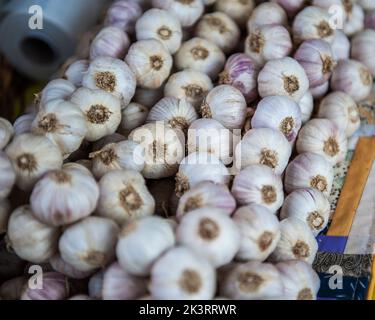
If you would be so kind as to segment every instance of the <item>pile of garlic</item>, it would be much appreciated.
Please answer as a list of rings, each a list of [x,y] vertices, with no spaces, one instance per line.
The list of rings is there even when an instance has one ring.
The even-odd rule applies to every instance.
[[[371,1],[313,0],[309,7],[304,0],[279,0],[257,3],[253,0],[121,0],[113,3],[107,13],[103,27],[90,44],[85,57],[70,64],[60,79],[52,80],[38,96],[34,110],[18,118],[13,126],[5,119],[0,119],[0,232],[5,233],[7,246],[12,253],[30,264],[41,264],[45,270],[43,289],[29,289],[26,277],[8,278],[0,287],[0,296],[4,299],[246,299],[316,299],[320,281],[312,267],[318,248],[316,236],[326,228],[330,215],[329,197],[333,182],[333,167],[345,159],[348,139],[360,126],[357,103],[369,96],[375,75],[373,53],[375,48],[374,7]],[[342,5],[345,18],[343,31],[332,28],[329,12],[330,5]],[[88,287],[79,289],[71,283],[88,283]],[[318,107],[312,120],[314,105]]]

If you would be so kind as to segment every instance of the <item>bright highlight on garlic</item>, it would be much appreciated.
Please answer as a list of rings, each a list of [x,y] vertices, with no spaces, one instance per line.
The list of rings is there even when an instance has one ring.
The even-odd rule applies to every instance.
[[[76,88],[72,83],[67,80],[63,79],[56,79],[49,82],[46,86],[41,93],[36,96],[36,105],[43,106],[50,102],[54,100],[69,100],[71,96],[76,89]]]

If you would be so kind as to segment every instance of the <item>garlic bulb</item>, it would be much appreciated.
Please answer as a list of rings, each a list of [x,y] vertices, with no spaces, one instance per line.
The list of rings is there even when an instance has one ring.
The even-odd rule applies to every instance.
[[[303,124],[305,124],[310,119],[313,112],[314,106],[314,102],[313,97],[310,91],[309,91],[299,100],[298,104],[300,108],[301,112],[301,119]]]
[[[129,138],[131,140],[139,143],[142,147],[144,151],[145,161],[145,167],[142,173],[145,178],[150,179],[158,179],[172,176],[177,172],[179,164],[184,157],[185,147],[184,135],[182,131],[178,129],[174,129],[162,122],[153,122],[155,123],[150,123],[136,129],[130,133]]]
[[[77,105],[84,115],[86,120],[87,131],[85,137],[89,141],[96,141],[106,136],[114,133],[117,129],[121,122],[121,103],[119,98],[111,94],[101,90],[93,90],[85,88],[80,88],[72,95],[71,101]]]
[[[42,106],[33,121],[31,128],[32,133],[45,136],[55,144],[58,146],[62,154],[66,157],[79,149],[87,133],[86,120],[81,110],[74,104],[70,102],[61,100],[52,100]]]
[[[24,287],[26,279],[22,276],[20,276],[6,281],[1,284],[0,289],[0,298],[6,300],[19,300],[21,297]]]
[[[216,274],[213,266],[203,257],[195,253],[190,249],[183,247],[177,247],[170,250],[161,257],[157,261],[153,266],[151,270],[151,280],[149,288],[153,298],[164,300],[174,299],[179,300],[208,300],[214,297],[216,289]]]
[[[303,9],[306,4],[306,0],[273,0],[273,2],[275,2],[278,4],[285,10],[289,17],[294,17],[297,13]]]
[[[122,29],[127,32],[133,32],[136,21],[141,17],[143,11],[140,5],[139,1],[118,0],[114,2],[108,9],[106,14],[106,18],[104,24],[108,26],[115,26]]]
[[[282,174],[287,165],[291,155],[292,149],[290,144],[280,131],[269,128],[258,128],[249,130],[245,135],[242,140],[237,146],[235,150],[235,162],[237,169],[243,169],[251,165],[259,164],[264,165],[272,169],[277,174]]]
[[[60,232],[57,228],[51,227],[42,223],[35,218],[34,214],[29,206],[23,206],[16,209],[11,215],[9,219],[7,234],[10,246],[20,258],[35,263],[42,263],[48,261],[55,253],[57,249],[57,245]]]
[[[99,182],[100,193],[100,197],[97,210],[99,215],[113,220],[121,225],[129,221],[153,214],[155,207],[155,200],[149,192],[145,183],[145,181],[141,174],[135,171],[125,170],[115,170],[104,175]]]
[[[68,168],[56,171],[52,171],[43,176],[37,183],[34,188],[30,198],[30,203],[35,217],[45,224],[52,226],[61,226],[70,224],[88,216],[94,212],[99,198],[99,189],[95,180],[91,175],[81,169],[71,168]]]
[[[283,184],[280,176],[274,173],[271,168],[264,165],[250,165],[238,173],[234,179],[232,189],[232,194],[236,199],[238,204],[242,205],[257,204],[262,205],[274,213],[282,206],[284,199]]]
[[[371,10],[375,9],[375,3],[371,0],[361,0],[357,1],[362,8],[366,10]]]
[[[354,3],[350,12],[347,17],[347,19],[344,24],[344,31],[346,35],[351,36],[363,30],[364,28],[365,15],[364,11],[360,5]]]
[[[286,170],[284,186],[287,193],[291,193],[292,191],[304,188],[313,188],[323,193],[326,197],[330,196],[334,175],[331,164],[321,155],[310,153],[305,153],[296,157],[288,166]]]
[[[280,278],[280,274],[274,265],[267,263],[263,263],[255,261],[234,265],[225,275],[220,285],[219,291],[221,295],[236,300],[263,300],[274,299],[282,295],[283,291],[283,286]]]
[[[64,77],[70,82],[74,85],[78,87],[82,85],[82,81],[85,73],[86,73],[88,69],[90,64],[90,60],[78,60],[73,63],[65,70]]]
[[[340,130],[345,132],[346,136],[349,137],[360,127],[360,120],[359,111],[357,105],[353,99],[347,94],[343,92],[336,91],[329,94],[321,101],[318,114],[319,118],[325,118],[331,120]]]
[[[57,146],[54,145],[47,137],[30,134],[21,134],[23,135],[16,136],[6,149],[6,153],[12,163],[16,176],[16,182],[18,187],[23,190],[30,190],[37,181],[39,179],[47,172],[51,170],[60,169],[63,161],[61,153]]]
[[[59,249],[61,256],[61,258],[75,269],[81,271],[92,271],[98,268],[105,266],[115,258],[115,247],[119,230],[117,225],[112,220],[100,217],[88,217],[68,227],[63,233],[59,240]]]
[[[136,88],[136,78],[132,71],[124,61],[110,57],[98,57],[90,63],[89,67],[83,78],[82,83],[83,86],[93,90],[98,89],[105,91],[114,95],[121,99],[123,109],[128,105],[134,95]]]
[[[190,153],[188,156],[181,161],[178,172],[176,176],[176,194],[180,197],[187,191],[196,186],[203,181],[210,181],[217,184],[228,184],[230,179],[229,172],[225,166],[218,158],[211,154],[204,152]]]
[[[283,96],[270,96],[261,100],[251,121],[252,128],[271,128],[280,131],[287,139],[290,143],[294,142],[301,127],[301,111],[299,105],[295,102],[287,97]]]
[[[173,128],[177,128],[185,132],[186,132],[188,128],[198,117],[198,116],[192,104],[191,104],[185,99],[179,99],[172,97],[165,97],[158,102],[150,111],[148,115],[147,122],[152,122],[163,121],[168,124]]]
[[[200,18],[204,10],[204,6],[202,0],[190,0],[186,1],[174,0],[152,0],[152,6],[158,8],[166,10],[172,15],[176,17],[181,23],[182,27],[188,27],[194,25],[196,21]]]
[[[297,102],[305,95],[309,88],[309,81],[303,67],[295,60],[289,57],[285,57],[285,58],[268,61],[260,72],[258,78],[258,88],[260,96],[263,97],[275,95],[287,96],[296,101]]]
[[[127,134],[132,130],[141,126],[145,124],[149,111],[149,109],[141,104],[133,102],[132,101],[127,107],[122,110],[122,118],[120,126],[120,130],[125,134]]]
[[[222,0],[216,0],[214,10],[226,13],[230,17],[241,27],[245,26],[247,20],[254,8],[254,0],[236,0],[232,1]]]
[[[8,200],[6,199],[0,199],[0,235],[4,233],[6,233],[7,229],[8,221],[10,214],[10,204]]]
[[[134,102],[139,104],[147,108],[150,108],[156,104],[159,100],[163,98],[163,87],[156,89],[149,89],[137,88],[135,95],[133,99]]]
[[[40,95],[36,97],[37,102],[39,102],[39,105],[42,106],[53,100],[69,100],[71,96],[76,89],[76,88],[72,83],[67,80],[63,79],[56,79],[49,82],[40,94]]]
[[[368,29],[356,34],[352,41],[352,50],[351,54],[353,58],[361,62],[367,66],[373,77],[375,77],[375,64],[373,60],[373,54],[375,50],[375,30]]]
[[[96,273],[89,279],[88,284],[88,292],[90,297],[94,299],[102,299],[103,297],[102,293],[103,285],[104,271],[106,271],[102,269]]]
[[[91,164],[91,160],[81,159],[83,160],[79,160],[76,162],[66,162],[62,167],[62,169],[71,170],[71,169],[78,170],[86,174],[91,175],[92,175],[91,171],[92,167]]]
[[[297,14],[294,20],[293,25],[293,33],[294,39],[296,43],[300,43],[305,40],[314,39],[321,39],[326,41],[330,43],[333,39],[335,31],[331,26],[331,17],[327,11],[319,7],[314,6],[310,6],[305,8]]]
[[[13,135],[14,131],[13,127],[9,121],[5,119],[0,117],[0,150],[4,148],[9,142],[11,139]]]
[[[124,227],[120,234],[116,249],[117,257],[121,266],[130,274],[141,276],[148,276],[153,264],[165,251],[171,249],[175,244],[175,240],[174,231],[170,223],[166,220],[159,217],[144,217],[146,218],[131,222]]]
[[[225,213],[230,216],[234,211],[236,207],[236,202],[234,198],[230,192],[227,186],[223,185],[216,184],[212,182],[207,181],[203,181],[192,188],[188,191],[180,198],[176,215],[177,219],[181,219],[185,214],[191,211],[202,208],[208,208],[217,209]]]
[[[8,197],[15,183],[16,179],[16,175],[11,162],[10,160],[4,152],[0,151],[0,199],[4,199]]]
[[[279,271],[281,275],[281,279],[283,283],[284,290],[281,298],[287,300],[316,300],[320,285],[320,281],[319,277],[312,267],[307,263],[302,261],[294,260],[295,261],[290,261],[278,263],[276,267]]]
[[[333,70],[335,66],[335,62],[333,56],[330,44],[323,40],[319,39],[310,39],[312,40],[307,40],[302,43],[294,55],[294,57],[300,64],[304,69],[309,80],[310,87],[316,87],[322,85],[330,79]]]
[[[57,254],[48,260],[52,268],[56,271],[67,276],[68,277],[74,279],[84,279],[89,277],[92,273],[92,271],[81,271],[77,270],[73,267],[67,263],[61,258],[60,254]]]
[[[220,48],[212,42],[208,40],[196,37],[183,43],[180,49],[175,56],[175,65],[179,70],[186,69],[192,69],[206,74],[214,80],[223,68],[226,59],[224,54]]]
[[[339,129],[332,121],[325,119],[312,119],[304,125],[299,134],[297,142],[297,152],[300,153],[309,152],[321,155],[332,165],[336,165],[345,159],[347,150],[347,141],[345,133]]]
[[[141,40],[154,39],[160,41],[168,50],[171,54],[175,54],[181,46],[182,38],[182,32],[181,25],[178,19],[167,11],[154,8],[145,12],[140,19],[136,22],[136,34],[137,40]]]
[[[263,25],[277,25],[288,26],[288,18],[285,12],[281,6],[275,3],[265,2],[267,3],[262,3],[257,6],[252,12],[248,21],[247,22],[247,29],[249,33],[256,28]]]
[[[316,237],[322,230],[324,230],[328,223],[330,215],[330,204],[326,197],[320,191],[310,188],[305,189],[300,189],[294,191],[287,196],[281,210],[280,218],[283,219],[290,217],[294,217],[307,224]]]
[[[233,214],[233,219],[240,231],[241,237],[240,248],[236,256],[237,259],[243,261],[265,261],[275,248],[280,238],[280,228],[278,219],[274,214],[264,207],[256,204],[240,208]]]
[[[146,280],[143,278],[136,277],[130,274],[125,270],[121,267],[119,263],[116,262],[111,265],[105,270],[103,279],[102,288],[102,296],[103,300],[131,300],[136,299],[142,296],[147,293],[147,287]]]
[[[330,88],[330,82],[328,81],[319,86],[310,88],[310,90],[309,90],[313,97],[313,98],[317,99],[321,98],[326,95]]]
[[[246,118],[247,106],[245,99],[241,92],[237,89],[229,85],[219,85],[210,91],[206,97],[200,109],[203,118],[211,118],[216,120],[229,129],[241,129],[243,126]]]
[[[293,47],[291,38],[288,30],[284,27],[280,25],[265,25],[263,26],[255,27],[250,31],[248,36],[245,41],[245,53],[251,57],[257,64],[261,66],[265,64],[267,61],[277,59],[283,58],[287,56],[291,53]]]
[[[281,238],[271,256],[270,260],[277,262],[281,262],[293,260],[300,260],[312,264],[314,261],[318,248],[318,244],[311,230],[308,225],[297,218],[293,217],[286,218],[280,222],[281,234]]]
[[[196,35],[201,38],[204,38],[211,41],[215,44],[226,54],[228,54],[234,50],[237,45],[240,38],[240,30],[236,23],[226,14],[222,12],[212,12],[214,13],[209,13],[203,16],[199,22],[196,27]]]
[[[251,58],[246,55],[247,54],[237,53],[229,57],[227,61],[223,72],[220,73],[219,78],[219,84],[227,84],[231,85],[239,90],[244,95],[246,102],[251,102],[258,97],[257,82],[258,75],[259,69]]]
[[[90,51],[90,59],[93,60],[101,56],[106,56],[119,59],[123,59],[128,51],[130,44],[130,40],[127,34],[121,29],[117,27],[111,26],[102,29],[97,35],[91,44]]]
[[[339,30],[335,30],[335,35],[331,44],[332,56],[335,61],[344,60],[349,59],[350,55],[351,43],[350,41],[343,31]]]
[[[16,136],[25,133],[29,133],[31,130],[32,122],[34,121],[35,115],[34,113],[27,113],[18,117],[15,121],[13,125],[14,132],[14,136]]]

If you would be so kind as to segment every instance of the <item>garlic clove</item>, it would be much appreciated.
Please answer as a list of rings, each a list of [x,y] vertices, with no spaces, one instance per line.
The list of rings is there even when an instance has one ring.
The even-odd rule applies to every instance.
[[[66,78],[66,79],[77,87],[82,86],[82,82],[84,75],[87,71],[91,62],[88,60],[77,60],[69,66],[66,70],[64,74],[64,78]]]
[[[256,28],[260,26],[267,25],[277,25],[288,26],[288,18],[285,11],[281,6],[276,3],[272,3],[266,2],[267,3],[262,3],[255,7],[251,14],[249,19],[247,22],[247,29],[249,33]]]
[[[5,119],[0,117],[0,150],[5,148],[6,146],[10,141],[14,133],[14,130],[12,125],[9,121]]]
[[[49,259],[49,262],[51,266],[55,271],[60,273],[70,278],[75,279],[84,279],[89,277],[92,273],[92,271],[80,271],[74,268],[74,267],[67,263],[62,259],[60,254],[55,255]]]
[[[312,95],[310,91],[309,91],[299,100],[298,104],[300,108],[301,112],[301,116],[302,124],[305,124],[311,117],[313,112],[314,106],[314,100]]]
[[[255,5],[253,0],[236,0],[232,1],[222,0],[216,0],[214,7],[216,11],[224,12],[230,17],[241,27],[245,26],[249,16],[253,10]]]
[[[10,160],[4,152],[0,151],[0,200],[8,197],[16,181],[16,175],[11,162]]]
[[[6,233],[7,229],[8,222],[10,214],[10,204],[8,200],[6,199],[0,199],[0,235],[4,233]]]
[[[375,64],[372,56],[375,49],[375,30],[368,29],[358,33],[354,37],[352,41],[352,48],[351,52],[352,58],[357,60],[363,63],[368,68],[374,78],[375,76]]]
[[[133,130],[145,124],[147,118],[149,113],[149,109],[145,106],[141,104],[133,102],[126,107],[126,108],[122,110],[122,118],[120,126],[120,131],[124,133],[125,135],[130,133],[132,129]]]
[[[115,26],[127,32],[133,32],[135,25],[136,21],[141,17],[143,11],[141,5],[140,1],[134,1],[120,0],[114,2],[107,11],[105,20],[104,24],[108,26]]]

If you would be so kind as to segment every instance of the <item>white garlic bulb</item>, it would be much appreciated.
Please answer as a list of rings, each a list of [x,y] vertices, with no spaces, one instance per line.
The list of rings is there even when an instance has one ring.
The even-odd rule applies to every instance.
[[[89,277],[92,273],[92,271],[81,271],[77,270],[69,264],[67,263],[62,259],[60,254],[56,254],[56,255],[49,259],[49,263],[54,270],[60,273],[65,275],[70,278],[75,279],[85,279]]]
[[[203,181],[188,191],[184,193],[180,199],[178,205],[176,216],[179,220],[187,213],[194,210],[202,208],[208,208],[217,209],[225,213],[230,216],[234,211],[236,207],[236,202],[234,198],[230,192],[227,186],[223,185],[216,184],[212,182],[207,181]]]
[[[285,10],[289,17],[293,17],[307,5],[306,1],[304,0],[272,0],[272,2],[276,2],[277,3]]]
[[[216,274],[213,266],[203,257],[195,253],[190,249],[183,247],[177,247],[170,250],[157,260],[151,270],[151,280],[149,288],[153,298],[164,300],[174,299],[179,300],[208,300],[214,297],[216,289]]]
[[[92,271],[98,268],[105,266],[115,258],[115,247],[119,230],[118,226],[112,220],[100,217],[88,217],[68,227],[63,233],[59,240],[59,249],[62,259],[74,268],[80,271]]]
[[[165,86],[164,93],[166,97],[174,97],[178,99],[185,99],[189,102],[196,108],[200,107],[206,95],[213,87],[210,77],[203,73],[190,69],[188,69],[172,74]]]
[[[147,276],[150,272],[153,264],[165,251],[171,249],[175,244],[175,240],[174,231],[170,223],[166,220],[159,217],[146,217],[139,220],[131,222],[124,227],[120,233],[116,249],[117,258],[120,264],[125,270],[131,274],[141,276]]]
[[[137,40],[141,40],[154,39],[159,41],[165,45],[168,50],[171,54],[175,54],[181,46],[182,38],[182,32],[181,25],[178,19],[167,11],[154,8],[145,12],[140,19],[139,18],[136,24],[136,36]]]
[[[85,73],[86,73],[88,69],[90,64],[90,60],[78,60],[73,63],[65,70],[64,77],[70,82],[74,85],[78,87],[82,85],[82,81]]]
[[[216,0],[214,10],[226,13],[230,17],[241,27],[245,25],[254,7],[254,0],[236,0],[232,1],[222,0]]]
[[[236,256],[236,258],[242,261],[265,261],[275,248],[280,238],[280,226],[277,217],[265,207],[253,204],[248,206],[239,208],[233,215],[233,219],[240,231],[241,237],[240,248]]]
[[[4,148],[9,142],[11,139],[13,135],[14,131],[13,127],[9,121],[5,119],[0,117],[0,150]]]
[[[317,99],[321,98],[326,95],[330,88],[330,82],[328,81],[319,86],[310,88],[309,92],[312,94],[313,98]]]
[[[285,57],[285,58],[268,61],[260,72],[258,78],[258,89],[261,97],[282,95],[280,96],[287,96],[297,102],[305,95],[309,88],[309,81],[305,72],[301,65],[295,60],[289,57]]]
[[[313,233],[307,224],[303,222],[299,219],[294,217],[290,217],[280,221],[281,237],[277,245],[270,258],[272,261],[279,262],[294,260],[299,260],[304,261],[310,264],[314,262],[315,257],[318,250],[318,244]]]
[[[124,30],[124,31],[132,33],[134,31],[134,27],[136,22],[141,16],[143,11],[141,8],[148,4],[149,0],[140,0],[134,1],[122,0],[118,0],[113,2],[113,3],[109,8],[106,13],[106,18],[104,22],[105,25],[116,26]]]
[[[244,136],[242,141],[237,146],[235,150],[235,162],[237,169],[243,169],[251,165],[259,164],[264,165],[272,169],[277,174],[282,174],[287,166],[292,150],[290,143],[288,141],[280,131],[269,128],[258,128],[249,130]]]
[[[130,131],[143,125],[146,121],[149,111],[149,109],[145,106],[139,103],[133,102],[127,106],[127,107],[122,110],[122,118],[120,126],[120,131],[126,134],[130,132]]]
[[[330,213],[330,204],[327,198],[318,190],[310,188],[295,190],[286,197],[280,214],[280,218],[283,219],[290,217],[294,217],[307,224],[316,237],[326,227],[329,221]]]
[[[249,19],[247,22],[247,29],[249,33],[256,28],[263,25],[277,25],[288,26],[288,18],[285,11],[281,6],[276,3],[272,3],[266,2],[267,3],[262,3],[255,7],[251,14]]]
[[[331,47],[334,60],[337,61],[344,59],[349,59],[350,56],[351,42],[342,30],[335,30],[335,35],[331,44]]]
[[[26,133],[15,137],[6,149],[6,153],[12,163],[16,176],[16,182],[18,187],[23,190],[30,190],[37,181],[47,172],[51,170],[60,169],[63,162],[62,155],[58,147],[45,137]]]
[[[173,63],[173,60],[170,54],[162,43],[157,40],[151,39],[146,40],[141,40],[134,43],[130,48],[125,60],[135,75],[137,80],[137,85],[143,88],[150,89],[156,89],[161,87],[166,79],[169,77]]]
[[[149,192],[145,183],[145,180],[139,172],[127,170],[117,170],[106,173],[101,179],[99,183],[100,192],[100,196],[97,210],[99,215],[114,220],[120,225],[132,220],[145,216],[151,215],[154,213],[155,205],[155,200]]]
[[[172,15],[176,17],[180,22],[183,27],[188,27],[194,25],[196,21],[200,18],[204,10],[204,6],[202,0],[191,0],[187,1],[173,0],[152,0],[152,6],[158,8],[166,10]]]
[[[226,59],[224,54],[221,49],[212,42],[208,40],[196,37],[183,43],[180,49],[175,56],[175,65],[179,70],[188,69],[192,69],[196,71],[202,72],[208,75],[212,79],[216,79],[219,73],[223,69]]]
[[[345,159],[347,150],[347,139],[345,133],[338,128],[333,122],[327,119],[312,119],[304,125],[299,134],[297,142],[297,152],[302,153],[306,152],[315,153],[323,156],[327,161],[333,165],[339,163]]]
[[[163,90],[164,90],[163,86],[157,89],[151,89],[137,88],[136,92],[133,99],[133,102],[137,103],[147,108],[150,108],[154,106],[159,100],[163,98]]]
[[[358,107],[355,101],[347,94],[343,92],[336,91],[331,93],[324,98],[321,102],[319,108],[318,116],[321,118],[325,118],[331,120],[340,130],[345,132],[346,136],[349,137],[360,127],[360,119]]]
[[[321,155],[310,153],[303,153],[295,158],[288,166],[286,170],[284,183],[286,192],[290,193],[295,190],[306,188],[313,188],[323,193],[326,197],[330,196],[334,175],[333,169],[330,163]]]
[[[42,106],[53,100],[68,100],[76,89],[76,88],[70,81],[63,79],[56,79],[49,82],[40,94],[40,97],[37,96],[37,103],[40,98],[39,105]]]
[[[375,64],[372,56],[375,49],[375,30],[367,29],[355,35],[352,42],[352,51],[351,53],[353,58],[365,64],[370,71],[373,77],[375,77]]]
[[[236,198],[238,204],[242,205],[257,204],[264,206],[274,213],[282,206],[284,199],[284,195],[282,181],[280,176],[274,173],[272,169],[264,165],[250,165],[238,173],[235,177],[233,182],[232,191],[233,196]]]
[[[13,125],[14,132],[14,136],[16,136],[25,133],[29,133],[31,130],[32,122],[34,121],[35,115],[34,113],[27,113],[18,117],[15,121]]]
[[[89,141],[96,141],[106,136],[114,133],[117,129],[121,122],[121,103],[120,99],[113,95],[102,90],[93,90],[86,88],[80,88],[72,95],[71,101],[77,105],[84,115],[86,120],[87,131],[85,137]]]
[[[0,199],[4,199],[7,198],[11,191],[15,183],[16,179],[16,175],[11,162],[10,160],[4,152],[0,151]]]
[[[30,204],[35,216],[42,222],[51,226],[56,226],[68,225],[88,216],[94,212],[99,198],[99,188],[95,180],[91,175],[81,169],[73,168],[67,168],[57,171],[52,171],[48,173],[38,181],[34,188],[30,198]]]
[[[187,191],[194,187],[203,181],[210,181],[219,184],[228,184],[230,179],[229,172],[223,163],[214,155],[204,152],[199,152],[195,153],[192,153],[181,161],[178,172],[176,176],[176,194],[180,197]]]
[[[16,209],[11,215],[9,219],[7,234],[10,245],[18,256],[23,259],[35,263],[41,263],[45,262],[54,255],[57,249],[57,245],[60,232],[57,228],[51,227],[42,223],[35,218],[34,214],[29,206],[23,206]]]
[[[210,91],[206,97],[200,109],[203,118],[212,118],[218,121],[228,129],[241,129],[243,126],[246,118],[247,106],[246,101],[242,93],[237,89],[229,85],[219,85]]]
[[[310,119],[313,112],[314,106],[314,100],[312,95],[310,91],[308,91],[298,102],[301,112],[301,119],[303,124],[305,124]]]
[[[353,3],[352,7],[343,26],[344,27],[344,31],[346,35],[351,36],[363,30],[364,28],[365,17],[365,13],[363,9],[359,4]]]
[[[147,283],[145,279],[131,275],[125,270],[122,268],[118,262],[115,262],[106,269],[104,273],[102,287],[102,300],[132,300],[137,299],[147,293]]]
[[[283,294],[283,285],[280,278],[280,274],[274,265],[267,263],[262,263],[258,261],[254,261],[232,266],[230,268],[225,274],[220,284],[220,288],[219,289],[220,295],[236,300],[264,300],[275,299]]]
[[[142,172],[144,177],[150,179],[158,179],[172,176],[177,172],[179,164],[184,157],[185,147],[185,141],[183,132],[178,129],[174,129],[162,122],[153,122],[155,123],[150,123],[136,129],[130,133],[129,138],[131,140],[139,143],[142,147],[144,151],[145,161],[145,167]]]
[[[281,279],[283,283],[284,290],[281,299],[286,300],[316,300],[320,285],[320,281],[319,277],[310,264],[303,261],[294,260],[294,261],[281,262],[276,265],[276,267],[279,271],[281,275]]]
[[[99,89],[115,95],[121,99],[123,107],[126,107],[129,103],[134,95],[136,88],[136,80],[135,76],[127,64],[121,60],[109,57],[99,57],[90,62],[90,65],[82,80],[82,85],[90,89]]]
[[[6,199],[0,199],[0,234],[2,234],[6,232],[7,230],[8,221],[10,214],[10,204],[8,200]]]
[[[270,96],[261,100],[258,105],[254,115],[251,121],[252,128],[271,128],[280,131],[290,143],[294,143],[302,124],[301,117],[301,110],[298,104],[291,99],[285,96]]]
[[[190,248],[199,254],[205,257],[216,267],[220,267],[227,264],[232,261],[239,249],[240,243],[240,236],[238,227],[228,215],[219,209],[209,208],[200,208],[186,213],[182,218],[176,232],[176,238],[178,243]]]

